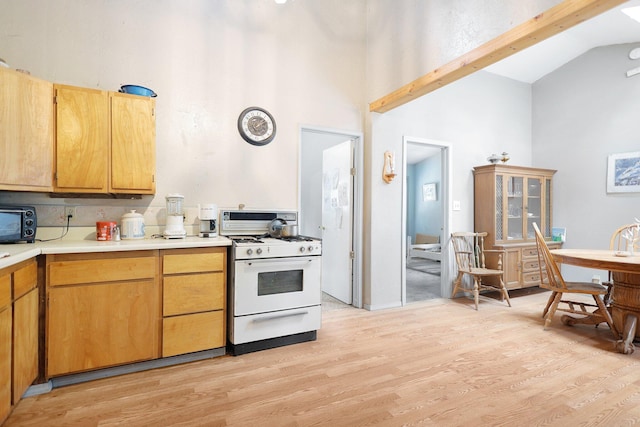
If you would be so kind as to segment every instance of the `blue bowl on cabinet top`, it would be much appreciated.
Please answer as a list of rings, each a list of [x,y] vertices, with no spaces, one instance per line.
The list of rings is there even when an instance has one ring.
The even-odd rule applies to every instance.
[[[119,92],[143,96],[155,97],[158,95],[154,91],[145,87],[140,86],[136,85],[124,85],[120,88]]]

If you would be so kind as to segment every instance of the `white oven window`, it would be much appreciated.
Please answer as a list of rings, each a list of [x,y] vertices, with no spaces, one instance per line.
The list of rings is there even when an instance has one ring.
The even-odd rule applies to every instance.
[[[285,271],[278,271],[258,273],[258,296],[279,294],[303,291],[303,278],[304,274],[303,270],[289,270]]]

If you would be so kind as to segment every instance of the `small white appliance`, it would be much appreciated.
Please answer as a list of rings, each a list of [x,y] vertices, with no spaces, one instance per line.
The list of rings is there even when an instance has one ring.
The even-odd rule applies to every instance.
[[[199,220],[200,224],[199,233],[199,237],[204,238],[218,237],[217,223],[218,219],[218,209],[217,205],[213,204],[200,204],[199,207]]]
[[[180,238],[186,238],[186,231],[184,227],[184,212],[183,208],[184,196],[182,195],[173,193],[166,196],[166,209],[167,213],[165,230],[163,234],[165,239]]]

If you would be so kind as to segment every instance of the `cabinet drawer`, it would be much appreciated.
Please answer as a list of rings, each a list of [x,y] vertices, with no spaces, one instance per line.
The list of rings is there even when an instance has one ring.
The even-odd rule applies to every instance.
[[[535,257],[537,261],[538,252],[536,247],[531,247],[529,248],[523,248],[522,250],[522,254],[523,258],[534,257]]]
[[[163,282],[163,315],[166,316],[214,310],[224,309],[225,291],[224,273],[204,273],[200,274],[181,275],[164,277]]]
[[[219,249],[214,252],[204,253],[178,254],[168,254],[163,256],[163,274],[169,274],[218,271],[223,271],[225,262],[226,249]]]
[[[34,259],[33,262],[26,266],[14,272],[14,300],[16,300],[27,293],[33,289],[37,286],[37,264]]]
[[[533,271],[535,272],[531,272],[525,273],[523,275],[523,281],[526,287],[527,286],[535,286],[540,284],[541,280],[540,281],[541,276],[539,271]]]
[[[0,277],[0,310],[5,307],[11,304],[11,274],[6,274],[1,276]]]
[[[215,311],[213,312],[199,313],[172,317],[163,319],[163,333],[162,356],[167,357],[187,353],[222,347],[225,345],[224,311]]]
[[[49,264],[48,272],[49,284],[51,286],[67,285],[87,283],[112,282],[115,281],[154,278],[156,261],[155,257],[134,257],[132,258],[96,259],[86,260],[53,262]]]
[[[538,272],[539,274],[539,262],[537,258],[534,260],[523,260],[523,272]]]

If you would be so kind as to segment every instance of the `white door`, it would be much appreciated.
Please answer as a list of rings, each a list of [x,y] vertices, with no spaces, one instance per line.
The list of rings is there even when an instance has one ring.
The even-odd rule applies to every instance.
[[[353,204],[351,166],[353,162],[353,141],[348,140],[323,151],[322,188],[322,291],[348,304],[352,304],[352,271],[353,267],[352,252],[352,226]]]

